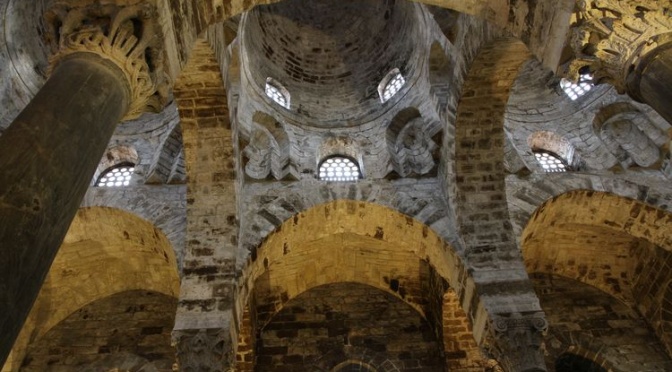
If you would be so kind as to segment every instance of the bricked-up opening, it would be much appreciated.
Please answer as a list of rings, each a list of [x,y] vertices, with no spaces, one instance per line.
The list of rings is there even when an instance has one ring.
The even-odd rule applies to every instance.
[[[565,172],[568,170],[568,166],[564,159],[557,155],[551,152],[544,150],[537,149],[533,150],[535,157],[544,170],[549,173],[556,173]]]
[[[399,92],[405,83],[405,79],[401,73],[398,68],[394,68],[393,70],[389,72],[381,82],[378,88],[378,92],[380,97],[381,103],[385,103],[397,93]]]
[[[266,79],[265,94],[272,100],[276,103],[285,108],[290,109],[290,94],[280,83],[269,77]]]
[[[241,55],[243,74],[251,81],[250,88],[262,94],[268,76],[282,83],[292,95],[291,112],[282,112],[286,115],[300,115],[309,125],[319,127],[339,127],[367,122],[392,106],[421,74],[423,61],[420,57],[423,47],[417,40],[422,40],[422,20],[418,6],[410,1],[378,0],[310,0],[287,0],[277,3],[257,6],[241,19]],[[395,68],[402,73],[405,82],[387,105],[381,105],[378,87],[384,77]]]
[[[96,182],[95,186],[100,187],[114,187],[129,186],[132,175],[135,169],[133,163],[124,162],[116,165],[105,170]]]
[[[339,155],[335,155],[323,160],[319,167],[319,179],[327,181],[356,181],[362,177],[359,167],[356,161],[347,157]]]

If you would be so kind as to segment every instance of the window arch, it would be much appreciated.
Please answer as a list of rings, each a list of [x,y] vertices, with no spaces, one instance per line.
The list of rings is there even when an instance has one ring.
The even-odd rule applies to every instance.
[[[588,70],[580,73],[578,81],[575,83],[569,80],[564,78],[560,80],[560,87],[569,98],[573,101],[584,95],[590,91],[594,85],[593,77]]]
[[[341,155],[335,155],[327,158],[322,161],[319,166],[318,178],[321,180],[330,181],[355,181],[362,178],[360,167],[354,159]]]
[[[540,149],[534,149],[533,152],[537,161],[542,167],[546,172],[553,173],[559,173],[568,171],[569,167],[566,161],[558,155],[552,152],[546,150]]]
[[[381,103],[385,103],[401,90],[405,83],[405,79],[398,68],[394,68],[383,78],[378,87],[378,92],[380,97]]]
[[[94,186],[101,187],[114,187],[129,186],[132,175],[135,169],[135,164],[128,162],[123,162],[110,167],[103,171],[101,175],[96,182]]]
[[[290,94],[288,90],[278,82],[269,76],[266,80],[265,91],[266,96],[276,103],[285,108],[288,109],[290,108]]]
[[[527,142],[538,166],[532,166],[532,164],[528,164],[532,169],[535,168],[546,172],[557,173],[577,170],[580,166],[580,161],[572,144],[565,138],[553,132],[545,131],[540,131],[531,134],[528,138]]]

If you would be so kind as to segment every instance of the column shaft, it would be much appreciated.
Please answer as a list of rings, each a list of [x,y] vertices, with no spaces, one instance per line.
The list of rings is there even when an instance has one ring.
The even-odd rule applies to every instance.
[[[636,99],[649,105],[653,108],[672,125],[672,42],[658,48],[649,53],[639,65],[637,69],[629,75],[628,89],[630,94]]]
[[[127,82],[121,70],[94,54],[80,53],[60,63],[43,87],[0,138],[0,366],[2,366],[37,296],[52,262],[87,189],[116,125],[129,107],[129,91]]]

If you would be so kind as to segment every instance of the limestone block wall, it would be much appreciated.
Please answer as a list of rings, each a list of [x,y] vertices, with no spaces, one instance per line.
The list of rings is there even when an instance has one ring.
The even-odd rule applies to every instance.
[[[233,153],[232,133],[225,93],[218,63],[212,50],[205,40],[200,40],[192,52],[190,63],[185,69],[175,87],[175,95],[180,115],[187,171],[187,201],[186,246],[179,306],[175,329],[191,332],[201,329],[228,329],[229,311],[232,305],[238,226],[236,217],[235,164]]]
[[[260,330],[260,337],[257,343],[257,371],[328,371],[344,362],[351,361],[356,365],[361,363],[391,371],[443,371],[439,343],[434,336],[428,323],[415,310],[389,294],[361,284],[343,283],[314,288],[291,301]]]
[[[440,184],[436,179],[429,178],[417,180],[409,179],[394,181],[379,180],[375,181],[362,180],[355,183],[332,183],[315,180],[305,180],[298,182],[281,184],[277,183],[251,183],[245,186],[241,214],[241,249],[238,262],[242,266],[250,252],[254,251],[264,240],[266,236],[278,228],[283,222],[312,207],[340,199],[345,199],[371,202],[397,210],[429,226],[439,235],[451,243],[455,241],[456,229],[440,192]]]
[[[81,371],[90,365],[95,365],[106,359],[114,369],[127,364],[126,354],[136,355],[145,369],[164,372],[172,371],[172,367],[175,361],[175,352],[171,345],[170,336],[175,316],[176,298],[149,291],[126,291],[95,301],[81,308],[53,328],[38,341],[30,345],[20,370],[37,372],[49,370],[68,371]]]
[[[82,207],[104,206],[120,209],[134,214],[151,223],[163,232],[170,241],[180,268],[182,268],[185,254],[186,220],[186,185],[168,185],[156,186],[144,185],[140,186],[113,188],[105,188],[93,187],[88,190],[82,203]]]
[[[547,365],[550,371],[554,371],[556,358],[567,351],[579,354],[582,350],[599,365],[615,371],[666,371],[672,369],[672,362],[654,332],[638,312],[610,296],[590,286],[585,285],[558,276],[542,275],[533,275],[533,282],[550,325],[546,340]]]

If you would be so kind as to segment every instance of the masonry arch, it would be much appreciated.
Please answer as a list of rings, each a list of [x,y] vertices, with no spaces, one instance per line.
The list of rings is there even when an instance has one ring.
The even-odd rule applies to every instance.
[[[559,276],[592,286],[609,295],[638,312],[655,332],[670,354],[671,347],[661,316],[669,306],[665,300],[666,284],[672,279],[669,269],[660,269],[669,265],[672,254],[672,240],[669,236],[672,226],[672,214],[639,201],[603,192],[576,190],[556,196],[540,206],[530,219],[521,236],[521,246],[528,272],[541,275]]]
[[[256,327],[261,328],[264,322],[283,309],[284,305],[303,293],[317,287],[334,283],[351,282],[364,284],[390,294],[408,304],[424,317],[442,317],[441,308],[449,308],[451,318],[460,316],[465,326],[464,332],[481,343],[488,316],[481,306],[471,312],[476,315],[473,328],[468,324],[467,314],[476,294],[475,285],[454,249],[427,226],[394,210],[371,203],[348,200],[336,200],[302,211],[280,225],[249,258],[240,280],[235,305],[239,324],[243,315],[255,312],[249,306],[251,301],[268,312],[250,316],[262,320]],[[433,309],[427,305],[431,275],[439,276],[457,295],[444,300],[443,295],[448,288],[434,289],[438,306]],[[453,306],[443,306],[444,301],[453,301]],[[259,306],[259,293],[265,302]],[[454,304],[466,310],[460,313]]]
[[[175,299],[179,292],[179,280],[175,253],[169,241],[163,233],[152,224],[128,212],[108,207],[80,208],[75,217],[46,278],[39,295],[17,340],[4,370],[17,371],[22,362],[23,357],[29,345],[38,341],[60,323],[82,308],[115,295],[122,299],[126,294],[138,292],[151,292],[173,303],[172,310],[174,314]]]

